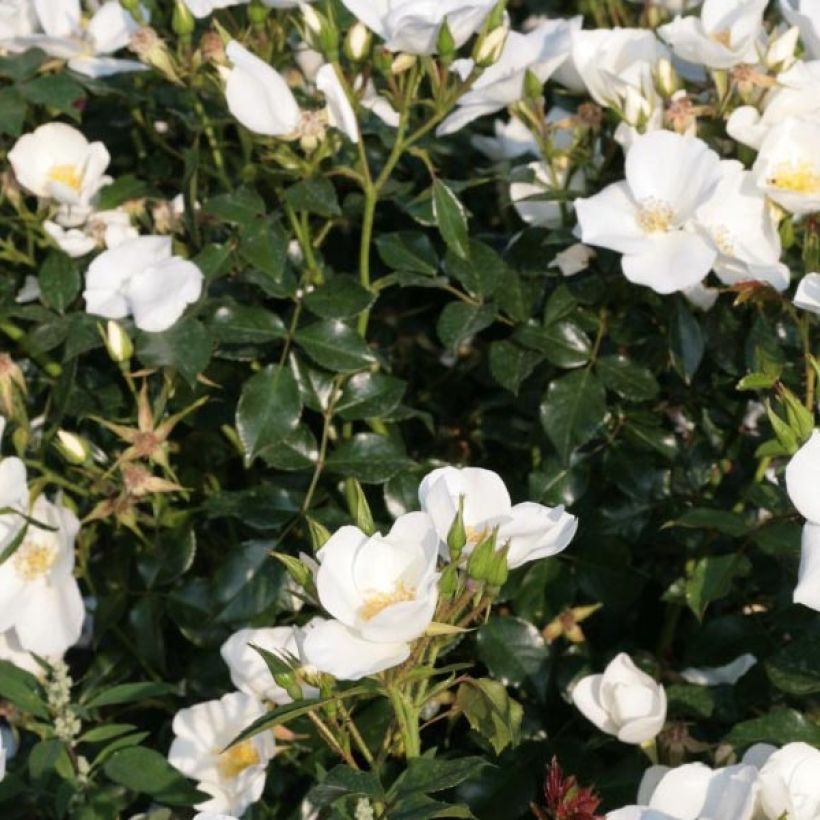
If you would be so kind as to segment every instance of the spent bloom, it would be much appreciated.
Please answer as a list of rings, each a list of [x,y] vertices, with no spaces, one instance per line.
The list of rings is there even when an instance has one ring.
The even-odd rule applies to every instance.
[[[509,544],[508,563],[510,568],[516,568],[528,562],[556,555],[566,548],[574,536],[577,528],[577,519],[560,507],[552,508],[533,502],[524,502],[513,505],[507,488],[499,475],[486,469],[445,467],[434,470],[423,479],[419,488],[419,499],[422,509],[431,517],[441,543],[442,554],[446,555],[447,538],[462,503],[466,539],[465,552],[469,552],[498,528],[497,543],[500,547]]]
[[[124,242],[102,253],[93,260],[86,273],[86,285],[83,295],[88,313],[111,319],[121,319],[131,315],[139,329],[150,332],[160,332],[168,329],[181,317],[186,307],[200,298],[203,285],[203,274],[194,263],[172,254],[172,238],[164,236],[142,236]]]
[[[232,741],[255,720],[265,714],[265,707],[255,697],[236,691],[220,698],[177,711],[172,726],[175,737],[168,754],[169,762],[186,776],[196,781],[198,790],[210,795],[210,799],[196,805],[197,809],[218,813],[225,812],[240,816],[249,806],[260,798],[264,789],[267,762],[274,756],[275,744],[272,732],[266,731],[227,748]]]
[[[718,253],[713,243],[693,228],[692,221],[698,209],[708,202],[720,180],[720,160],[717,154],[699,139],[666,131],[654,131],[637,138],[626,156],[625,180],[610,185],[591,197],[575,200],[582,241],[587,244],[605,247],[623,254],[622,267],[625,276],[633,283],[644,285],[664,294],[685,290],[701,282],[717,260]]]
[[[638,668],[627,654],[621,653],[612,660],[603,673],[582,678],[571,691],[572,700],[583,715],[601,730],[616,737],[624,743],[641,744],[654,739],[661,730],[666,720],[667,700],[664,687]]]

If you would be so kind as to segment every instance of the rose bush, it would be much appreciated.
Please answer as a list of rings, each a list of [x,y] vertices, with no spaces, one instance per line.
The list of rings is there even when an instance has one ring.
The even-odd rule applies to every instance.
[[[820,17],[812,0],[167,0],[9,0],[0,4],[0,599],[0,814],[4,819],[367,818],[819,820],[820,816],[820,438],[816,426],[820,297]]]

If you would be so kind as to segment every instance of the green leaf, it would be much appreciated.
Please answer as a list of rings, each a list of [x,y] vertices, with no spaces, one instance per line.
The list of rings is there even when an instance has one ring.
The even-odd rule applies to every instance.
[[[255,220],[242,234],[239,249],[239,254],[244,260],[269,277],[273,282],[281,283],[287,259],[288,238],[280,229],[272,227],[266,220]]]
[[[341,212],[335,188],[327,177],[320,177],[299,182],[285,190],[285,199],[292,208],[298,211],[304,211],[328,218],[340,216]]]
[[[606,414],[605,389],[596,376],[588,369],[570,373],[552,382],[549,386],[540,406],[540,417],[543,428],[554,445],[563,462],[567,463],[573,451],[587,442],[598,432]]]
[[[399,446],[390,439],[373,433],[361,433],[337,447],[327,460],[327,469],[332,472],[368,484],[382,484],[398,473],[411,467],[413,463]]]
[[[346,383],[341,396],[335,405],[336,413],[345,420],[356,420],[386,416],[399,405],[405,393],[407,385],[404,381],[381,373],[362,372],[354,375]]]
[[[804,636],[786,645],[767,660],[766,669],[770,680],[778,689],[792,695],[803,696],[817,694],[820,690],[820,638],[813,636]]]
[[[439,262],[435,251],[430,240],[427,235],[419,231],[402,231],[393,233],[382,234],[375,239],[376,248],[382,261],[390,269],[417,273],[428,276],[435,276],[438,271]]]
[[[315,323],[299,330],[295,337],[298,344],[320,365],[338,373],[351,373],[367,368],[376,362],[376,357],[365,341],[353,328],[339,320],[327,320]]]
[[[392,784],[389,793],[400,797],[418,792],[433,793],[453,788],[481,772],[485,768],[494,766],[480,757],[471,756],[459,758],[422,757],[409,760],[406,771]]]
[[[126,174],[119,176],[110,184],[102,188],[99,195],[99,210],[113,209],[129,200],[143,198],[150,194],[150,189],[147,183],[132,174]]]
[[[207,366],[210,360],[212,347],[211,337],[204,325],[198,321],[190,318],[180,320],[172,327],[162,333],[138,333],[136,340],[137,355],[146,367],[170,367],[176,369],[183,378],[191,385],[195,384],[196,378]]]
[[[137,793],[150,795],[159,802],[172,805],[189,806],[202,799],[202,794],[169,763],[163,755],[156,751],[138,746],[118,750],[105,762],[104,771],[109,779]]]
[[[216,340],[221,343],[230,345],[265,344],[285,337],[287,331],[283,322],[277,314],[258,305],[249,305],[231,302],[226,302],[216,306],[208,324]]]
[[[76,121],[80,121],[80,110],[77,103],[85,99],[86,95],[82,87],[66,72],[40,76],[18,85],[18,89],[29,102],[55,109],[70,116]]]
[[[26,104],[18,90],[13,87],[7,87],[0,90],[0,133],[15,137],[21,134],[26,112]]]
[[[663,526],[668,527],[672,526],[699,529],[713,530],[732,537],[738,537],[744,535],[750,528],[743,516],[729,511],[707,508],[695,508],[688,511],[674,521]]]
[[[794,742],[804,742],[814,746],[820,746],[820,726],[794,709],[778,708],[763,716],[736,724],[725,738],[725,742],[742,749],[761,742],[771,743],[779,746]]]
[[[489,363],[491,372],[496,381],[516,396],[523,381],[532,373],[535,368],[544,358],[540,353],[524,349],[509,341],[500,341],[491,343],[489,354]]]
[[[687,604],[697,617],[701,620],[709,604],[714,601],[726,596],[731,590],[733,579],[750,574],[751,565],[747,558],[739,554],[711,556],[700,559],[695,566],[686,584],[686,596]]]
[[[571,321],[565,320],[542,326],[530,324],[522,327],[515,333],[515,340],[525,347],[539,351],[551,362],[557,366],[566,369],[580,367],[587,363],[591,354],[592,346],[588,337],[578,325]]]
[[[676,717],[685,718],[707,719],[711,717],[715,709],[716,697],[714,688],[705,686],[675,684],[666,688],[670,714]]]
[[[433,214],[442,237],[449,248],[458,256],[468,260],[470,251],[468,229],[466,212],[463,206],[452,190],[443,182],[437,179],[433,185]]]
[[[543,637],[538,629],[526,621],[511,617],[493,617],[478,630],[476,639],[479,659],[485,664],[493,677],[505,685],[517,687],[526,686],[543,697],[547,683],[546,666],[549,656],[549,650]]]
[[[297,429],[281,440],[277,446],[266,450],[259,456],[268,465],[282,470],[293,471],[309,469],[315,466],[318,459],[319,449],[315,435],[306,425],[301,424]]]
[[[305,305],[315,314],[326,319],[343,319],[355,317],[371,306],[375,300],[375,294],[361,286],[352,276],[337,276],[309,293],[305,299]]]
[[[64,313],[66,309],[76,298],[80,292],[81,284],[80,274],[71,258],[59,251],[52,251],[46,258],[42,265],[38,274],[38,281],[42,296],[43,303],[48,307],[60,313]]]
[[[31,714],[39,718],[47,718],[49,713],[45,703],[45,696],[40,683],[34,675],[19,668],[7,661],[0,660],[0,696],[13,704],[22,712]]]
[[[491,305],[475,305],[458,301],[446,305],[438,320],[437,327],[438,336],[449,349],[456,351],[462,342],[491,325],[495,318],[495,307]]]
[[[134,682],[113,686],[97,694],[84,704],[89,709],[112,705],[141,701],[173,693],[177,690],[173,685],[160,682]]]
[[[28,754],[28,767],[30,775],[33,780],[38,781],[53,773],[67,780],[74,780],[74,770],[65,745],[59,739],[48,739],[36,743]]]
[[[379,800],[383,799],[384,795],[383,789],[376,774],[369,771],[361,771],[339,764],[329,771],[323,780],[311,789],[307,798],[309,803],[317,807],[323,807],[331,805],[340,799],[352,796],[359,796]]]
[[[248,380],[243,386],[236,413],[236,428],[245,452],[245,460],[248,465],[267,450],[274,447],[297,428],[301,414],[302,404],[298,386],[289,368],[276,365],[271,365]]]
[[[597,363],[597,372],[605,386],[626,400],[639,402],[652,400],[657,397],[659,390],[658,382],[650,370],[631,361],[625,355],[613,355],[600,358]]]
[[[690,383],[693,377],[699,368],[705,352],[705,339],[701,326],[690,310],[686,306],[682,297],[677,301],[675,311],[670,326],[670,345],[674,366],[687,383]]]
[[[508,746],[515,746],[519,743],[523,712],[522,705],[511,699],[502,683],[489,679],[472,679],[460,685],[456,697],[456,702],[473,729],[489,741],[498,755]]]
[[[462,283],[467,290],[473,294],[486,298],[493,296],[505,280],[508,269],[506,263],[491,247],[480,241],[471,238],[469,242],[469,253],[467,259],[461,258],[452,248],[448,251],[445,261],[445,265],[447,273]]]
[[[247,228],[257,223],[258,218],[265,214],[265,202],[257,192],[247,188],[239,188],[232,192],[218,195],[205,202],[202,209],[203,214],[213,216],[224,222],[236,224]]]

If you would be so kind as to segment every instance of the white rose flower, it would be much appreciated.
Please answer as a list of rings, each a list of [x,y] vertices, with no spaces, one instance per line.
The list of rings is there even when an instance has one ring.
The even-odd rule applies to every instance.
[[[55,529],[49,531],[29,523],[22,542],[12,556],[0,566],[0,632],[14,628],[21,649],[43,656],[59,657],[80,639],[85,611],[78,584],[73,572],[75,561],[74,543],[80,528],[79,521],[74,513],[60,504],[54,504],[41,495],[30,509],[30,517]]]
[[[82,228],[65,228],[55,221],[45,220],[42,227],[46,233],[64,253],[73,258],[79,258],[99,247],[112,248],[129,239],[137,238],[139,232],[133,227],[129,214],[121,208],[91,213]]]
[[[571,694],[574,703],[584,716],[604,732],[615,736],[624,743],[640,744],[654,739],[661,730],[666,720],[667,700],[664,687],[638,668],[627,654],[621,653],[610,662],[603,674],[593,675],[582,678],[573,688]]]
[[[571,32],[581,26],[581,20],[580,16],[571,20],[549,20],[526,34],[510,31],[499,60],[485,70],[474,83],[471,89],[459,98],[455,111],[446,118],[435,132],[440,136],[454,133],[479,117],[494,113],[520,100],[524,92],[524,83],[527,72],[531,72],[540,82],[545,83],[557,68],[566,60],[569,53]],[[452,67],[466,78],[474,68],[471,60],[459,60]]]
[[[315,80],[317,89],[323,93],[327,102],[327,109],[329,125],[341,131],[354,143],[359,143],[359,130],[357,118],[335,68],[332,64],[328,63],[319,68]]]
[[[306,660],[319,671],[331,675],[340,680],[357,680],[397,666],[404,662],[410,655],[410,644],[405,641],[376,642],[364,639],[360,633],[346,626],[338,620],[328,620],[316,619],[316,625],[305,637],[303,649]]]
[[[753,168],[759,188],[768,196],[785,209],[799,215],[820,211],[820,156],[817,151],[817,146],[820,142],[820,116],[797,118],[789,118],[769,130],[761,145],[759,154]]]
[[[762,104],[762,113],[755,106],[747,105],[734,110],[727,121],[727,131],[732,138],[752,148],[759,149],[770,130],[789,117],[799,117],[820,114],[820,60],[806,62],[799,62],[777,76],[777,84],[765,97]]]
[[[669,51],[657,38],[652,31],[644,29],[616,28],[612,29],[579,30],[573,31],[571,39],[571,58],[558,77],[572,88],[585,88],[595,101],[602,106],[624,110],[628,93],[633,97],[648,99],[656,97],[654,78],[660,60],[669,58]]]
[[[438,596],[436,564],[438,553],[438,537],[432,521],[425,513],[409,513],[398,518],[387,535],[376,534],[369,537],[356,527],[346,526],[338,530],[321,549],[317,556],[320,564],[316,579],[317,592],[322,606],[341,623],[359,633],[367,641],[400,642],[413,640],[423,634],[432,620]]]
[[[464,44],[480,27],[495,5],[495,0],[342,0],[343,5],[363,23],[385,41],[384,47],[393,52],[405,52],[418,55],[436,54],[439,34],[445,19],[457,49]]]
[[[635,805],[629,806],[610,812],[606,816],[607,820],[677,820],[679,819],[663,812]]]
[[[591,261],[596,255],[595,250],[581,243],[576,243],[558,253],[548,266],[551,268],[558,268],[563,276],[568,277],[576,275],[589,267]]]
[[[209,812],[200,812],[194,816],[193,820],[237,820],[239,819],[232,815],[220,814]]]
[[[517,117],[513,117],[507,123],[500,119],[496,120],[494,124],[494,137],[479,135],[471,136],[471,142],[475,148],[494,161],[514,159],[527,155],[540,156],[540,149],[529,128]]]
[[[21,460],[16,457],[0,458],[0,509],[15,510],[20,513],[26,513],[28,505],[28,493],[26,468]],[[4,550],[14,539],[25,524],[20,515],[14,512],[8,512],[0,515],[0,551]],[[0,415],[0,437],[5,426],[5,419]]]
[[[46,124],[19,138],[9,153],[9,158],[16,177],[22,187],[39,197],[49,198],[71,207],[87,208],[101,187],[109,183],[112,179],[104,175],[110,160],[109,152],[101,142],[90,143],[80,131],[66,124],[54,122]]]
[[[758,188],[753,175],[738,161],[727,160],[720,163],[720,180],[709,200],[696,210],[695,219],[699,227],[704,230],[720,253],[713,266],[715,272],[724,284],[732,285],[745,281],[766,282],[779,291],[785,290],[790,284],[790,269],[780,262],[782,247],[779,233],[767,201]]]
[[[797,742],[788,744],[771,755],[760,770],[760,803],[765,816],[771,820],[777,820],[785,816],[790,820],[816,820],[820,814],[820,751],[805,743]]]
[[[432,518],[441,543],[442,555],[447,556],[447,537],[463,497],[463,516],[467,538],[465,549],[467,554],[498,526],[497,546],[501,547],[509,543],[508,564],[511,570],[531,561],[556,555],[566,548],[577,531],[577,518],[565,512],[562,506],[552,508],[533,502],[525,502],[513,505],[507,488],[498,474],[485,469],[444,467],[434,470],[423,479],[419,488],[420,507]]]
[[[35,31],[39,23],[33,0],[5,0],[0,6],[0,49],[14,49],[13,38],[30,34]]]
[[[260,799],[264,789],[267,763],[275,754],[275,742],[272,732],[265,731],[226,750],[229,743],[245,729],[266,712],[265,708],[255,697],[235,691],[219,699],[197,704],[176,713],[172,726],[175,737],[168,754],[169,762],[185,776],[197,781],[197,789],[211,795],[211,799],[196,805],[197,809],[208,812],[233,814],[239,817],[253,803]]]
[[[126,46],[139,25],[117,0],[108,0],[99,5],[87,21],[83,19],[80,0],[35,0],[35,8],[44,33],[37,33],[15,39],[13,47],[21,49],[36,47],[55,57],[67,60],[69,68],[81,74],[98,78],[120,73],[146,70],[146,66],[137,61],[112,58],[110,55]]]
[[[701,763],[690,763],[671,770],[664,767],[653,767],[645,774],[638,797],[639,802],[646,805],[648,809],[664,813],[679,820],[752,820],[755,814],[758,790],[758,773],[756,767],[749,765],[740,765],[714,770]]]
[[[758,59],[757,45],[763,32],[763,15],[769,0],[705,0],[700,16],[678,16],[671,22],[658,28],[659,35],[668,42],[678,57],[685,61],[715,69],[728,69],[743,63],[755,64]]]
[[[277,685],[264,659],[252,646],[257,646],[279,656],[291,656],[300,660],[302,664],[306,663],[303,646],[306,635],[320,619],[314,619],[304,627],[288,626],[254,629],[241,629],[224,642],[220,651],[223,659],[229,668],[232,682],[239,690],[260,700],[280,705],[290,703],[292,699],[285,689]],[[302,685],[303,696],[307,698],[317,697],[319,693],[314,687]]]
[[[799,308],[820,315],[820,273],[807,273],[799,282],[794,298],[794,304]]]
[[[708,201],[720,179],[720,158],[701,140],[665,131],[654,131],[638,138],[626,156],[625,181],[612,184],[590,198],[574,200],[583,243],[609,248],[623,254],[622,267],[625,276],[633,283],[647,286],[662,294],[685,290],[699,283],[711,269],[719,254],[710,241],[692,228],[691,221],[699,207]]]
[[[820,58],[820,4],[815,0],[780,0],[779,4],[782,15],[790,25],[798,27],[804,45],[809,55],[815,58]]]
[[[208,16],[215,11],[233,6],[247,4],[250,0],[182,0],[190,11],[196,18],[203,18]],[[304,2],[309,3],[314,0],[261,0],[266,7],[277,9],[288,8],[294,8]]]
[[[86,286],[83,295],[88,313],[111,319],[121,319],[132,314],[137,328],[149,332],[160,332],[168,329],[181,317],[186,307],[199,299],[203,285],[203,274],[194,263],[173,255],[171,236],[142,236],[124,242],[102,253],[91,262],[86,273]]]

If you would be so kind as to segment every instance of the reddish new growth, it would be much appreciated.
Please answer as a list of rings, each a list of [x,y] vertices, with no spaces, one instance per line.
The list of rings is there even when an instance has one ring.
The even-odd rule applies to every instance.
[[[604,820],[603,816],[595,813],[602,802],[591,787],[581,787],[574,776],[565,777],[564,773],[554,756],[546,775],[545,788],[546,810],[532,804],[532,812],[538,820]]]

